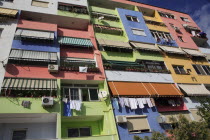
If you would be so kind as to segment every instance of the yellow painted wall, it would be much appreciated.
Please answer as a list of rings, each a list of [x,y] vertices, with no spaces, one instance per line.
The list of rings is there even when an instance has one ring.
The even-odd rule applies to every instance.
[[[164,60],[166,65],[171,72],[173,79],[175,83],[185,83],[202,84],[200,83],[210,84],[210,76],[208,75],[198,75],[194,69],[192,65],[193,64],[210,65],[207,61],[203,62],[200,61],[194,62],[189,58],[183,56],[173,55],[166,55],[165,53],[164,58]],[[183,65],[185,70],[187,71],[187,69],[191,69],[191,71],[189,75],[177,74],[175,72],[172,66],[173,65]]]

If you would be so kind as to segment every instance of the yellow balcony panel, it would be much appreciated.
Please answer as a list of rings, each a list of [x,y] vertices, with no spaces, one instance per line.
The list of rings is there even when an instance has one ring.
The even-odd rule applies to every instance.
[[[145,21],[146,20],[158,22],[163,22],[158,19],[159,18],[154,17],[144,16]]]
[[[151,30],[153,30],[165,32],[169,32],[168,28],[163,26],[153,25],[151,24],[147,24],[148,28]]]

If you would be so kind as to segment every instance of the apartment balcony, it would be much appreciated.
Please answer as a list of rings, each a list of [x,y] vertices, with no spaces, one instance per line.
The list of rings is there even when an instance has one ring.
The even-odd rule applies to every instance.
[[[156,24],[146,22],[147,25],[150,30],[154,30],[164,32],[169,32],[169,31],[166,26],[164,26]]]
[[[123,34],[123,29],[117,27],[107,26],[95,24],[94,25],[95,32],[100,33],[107,34],[118,35],[122,36]]]
[[[208,41],[208,38],[205,36],[193,36],[192,38],[194,42],[195,42],[198,47],[208,47],[209,45],[207,41]]]
[[[59,3],[58,10],[58,15],[62,16],[66,16],[75,18],[79,18],[89,20],[90,18],[89,13],[87,9],[87,7],[83,7],[74,5],[60,4]]]
[[[8,140],[8,139],[12,140],[16,139],[33,140],[44,140],[42,139],[49,140],[58,140],[56,135],[59,128],[55,125],[57,125],[57,114],[55,113],[24,113],[18,112],[20,113],[13,113],[9,114],[5,113],[4,114],[0,114],[1,119],[0,122],[0,139],[3,140]]]
[[[150,21],[159,22],[158,18],[151,16],[144,16],[146,15],[143,16],[146,21]]]
[[[84,137],[70,138],[62,138],[62,140],[96,140],[94,139],[101,140],[116,140],[117,138],[116,139],[117,135],[100,135],[98,136],[94,136]]]

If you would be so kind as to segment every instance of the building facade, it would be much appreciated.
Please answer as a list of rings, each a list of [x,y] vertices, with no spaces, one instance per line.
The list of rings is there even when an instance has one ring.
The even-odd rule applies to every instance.
[[[201,30],[189,15],[180,12],[126,0],[52,0],[2,0],[0,4],[0,52],[1,56],[0,75],[1,92],[0,97],[0,139],[5,140],[28,139],[69,140],[133,140],[133,136],[151,136],[154,131],[164,133],[173,128],[173,124],[170,120],[171,115],[178,120],[179,113],[183,115],[190,121],[199,121],[203,118],[197,115],[198,98],[206,98],[210,93],[210,48],[207,42],[208,39],[205,32]]]

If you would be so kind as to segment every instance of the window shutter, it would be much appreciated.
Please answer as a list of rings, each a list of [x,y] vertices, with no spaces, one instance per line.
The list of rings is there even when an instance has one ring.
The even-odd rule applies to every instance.
[[[47,8],[48,8],[48,6],[49,2],[36,1],[34,0],[32,2],[32,6],[42,7]]]
[[[146,130],[150,129],[148,122],[146,117],[127,117],[128,123],[127,121],[127,126],[129,131],[140,130]]]

